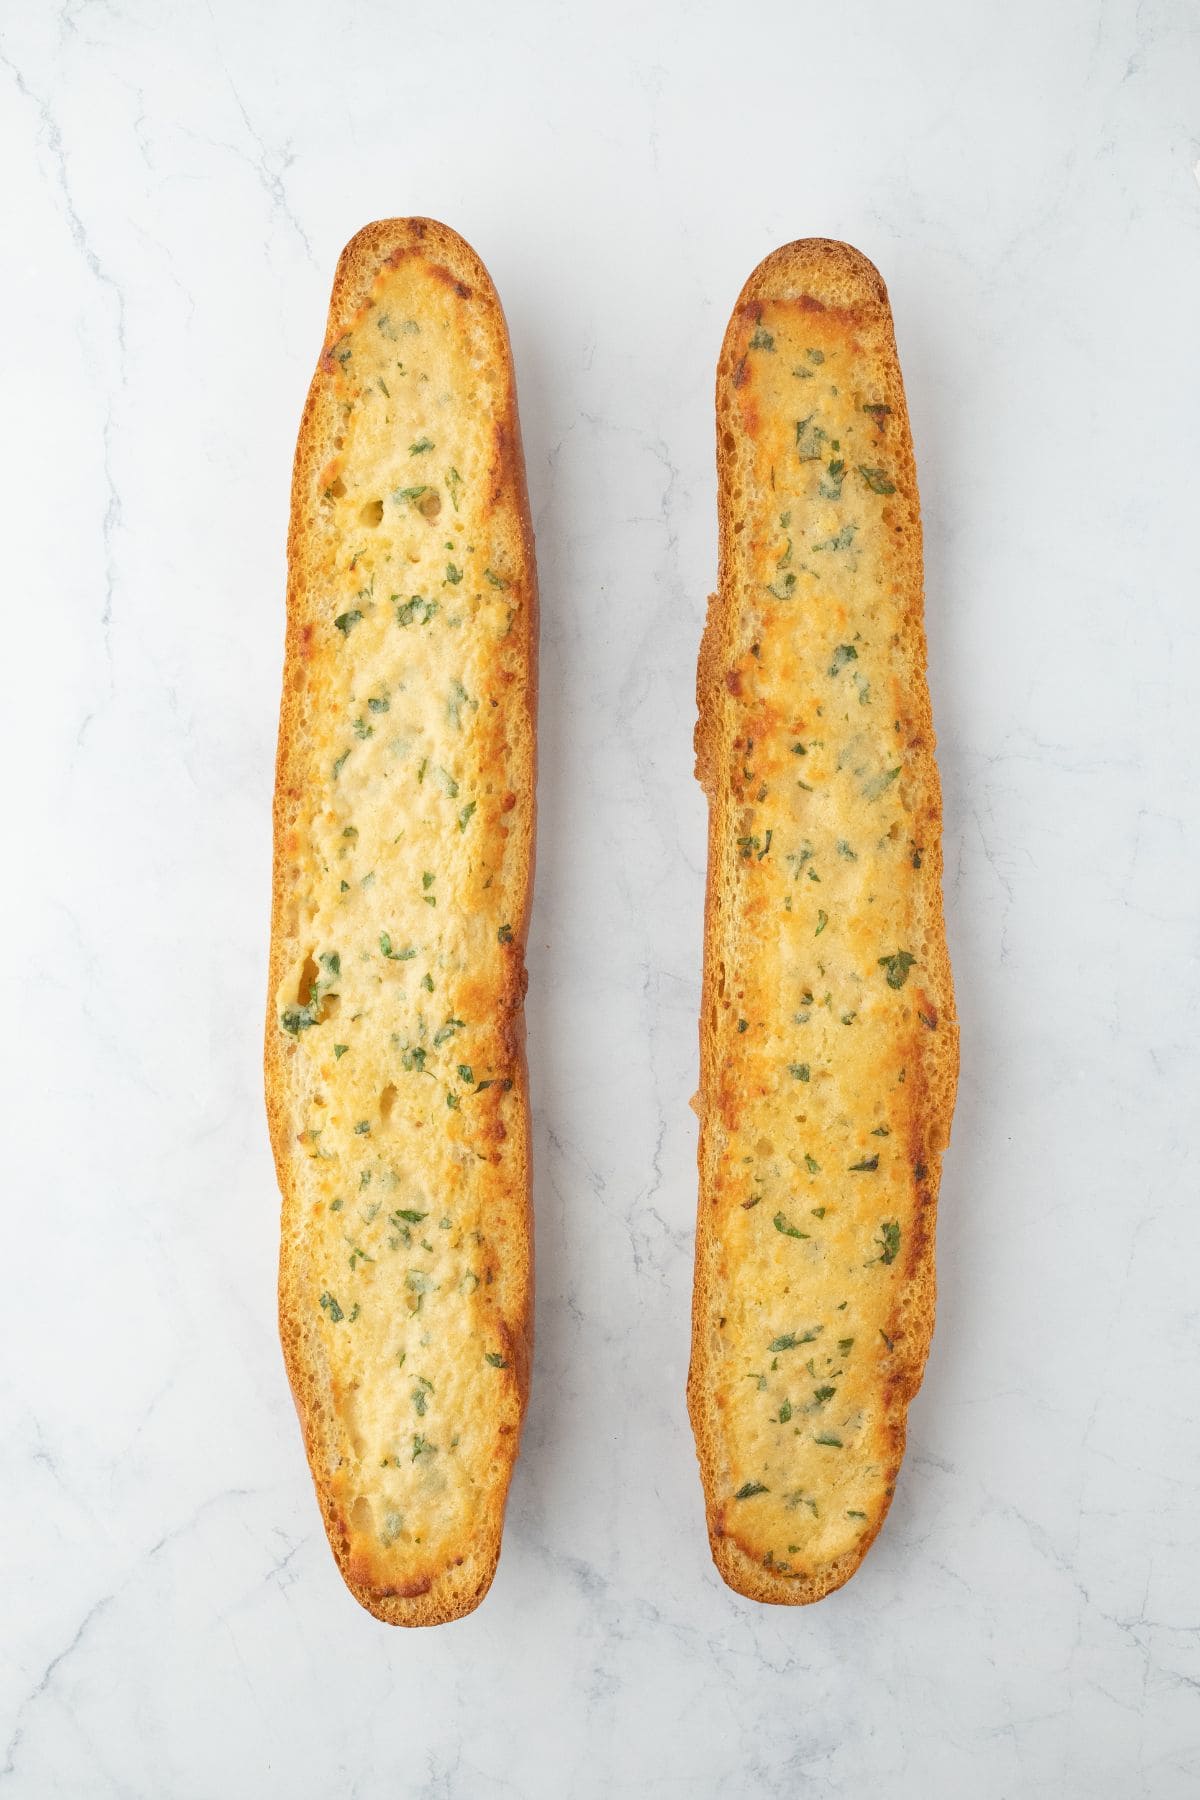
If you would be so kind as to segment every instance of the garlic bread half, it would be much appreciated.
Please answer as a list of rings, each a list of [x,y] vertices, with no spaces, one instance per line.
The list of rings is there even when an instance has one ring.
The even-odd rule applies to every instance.
[[[299,429],[288,550],[287,636],[277,769],[265,1098],[283,1203],[278,1310],[284,1354],[330,1543],[349,1589],[377,1618],[400,1625],[438,1624],[474,1609],[491,1583],[529,1383],[532,1307],[529,1111],[523,1035],[524,954],[534,837],[536,581],[511,355],[502,310],[487,271],[465,241],[441,224],[416,218],[375,222],[356,235],[338,262],[324,344]]]
[[[925,665],[921,525],[911,438],[887,294],[874,266],[846,244],[812,239],[782,247],[758,266],[739,298],[722,344],[717,383],[719,574],[698,663],[697,771],[711,805],[701,1034],[700,1183],[689,1398],[715,1564],[731,1587],[762,1602],[809,1603],[841,1585],[858,1566],[887,1514],[903,1452],[908,1405],[921,1380],[934,1321],[934,1212],[957,1080],[957,1029],[942,915],[941,804]]]

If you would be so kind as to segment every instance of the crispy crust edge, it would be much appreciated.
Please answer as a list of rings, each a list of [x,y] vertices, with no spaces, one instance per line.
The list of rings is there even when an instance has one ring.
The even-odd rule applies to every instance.
[[[290,826],[289,797],[301,784],[305,756],[288,700],[288,678],[301,659],[300,595],[304,557],[305,484],[315,454],[326,387],[326,354],[368,296],[375,278],[387,262],[414,251],[432,257],[485,301],[507,388],[508,402],[501,468],[506,500],[513,507],[525,563],[529,600],[524,613],[528,744],[527,840],[518,879],[522,900],[519,924],[515,918],[509,983],[500,1004],[514,1051],[514,1081],[522,1134],[513,1198],[520,1202],[519,1251],[523,1265],[518,1308],[510,1323],[520,1420],[528,1405],[533,1350],[534,1274],[530,1104],[523,1004],[527,981],[525,961],[535,856],[538,648],[538,599],[535,554],[510,341],[501,303],[484,263],[462,237],[436,220],[414,217],[375,221],[360,229],[341,252],[334,277],[324,341],[301,417],[294,460],[287,551],[287,618],[273,810],[272,902],[264,1058],[265,1107],[282,1203],[278,1296],[279,1331],[286,1370],[301,1425],[305,1450],[329,1542],[346,1586],[364,1608],[383,1623],[413,1627],[448,1623],[473,1611],[488,1592],[499,1558],[508,1486],[519,1449],[519,1432],[513,1433],[498,1503],[482,1521],[477,1542],[465,1557],[438,1573],[423,1594],[402,1595],[374,1586],[353,1563],[344,1523],[324,1473],[332,1460],[331,1422],[312,1404],[311,1351],[316,1340],[303,1323],[298,1301],[299,1270],[289,1254],[286,1230],[289,1207],[295,1203],[287,1147],[286,1092],[274,997],[285,971],[289,945],[283,927],[288,887],[283,839]]]
[[[904,1322],[903,1359],[884,1387],[885,1429],[891,1452],[885,1501],[853,1550],[806,1577],[784,1575],[765,1568],[723,1531],[717,1480],[721,1464],[709,1369],[709,1329],[718,1241],[708,1219],[714,1160],[704,1096],[715,1084],[717,1045],[709,1026],[716,999],[716,968],[721,952],[720,918],[724,908],[717,849],[725,831],[730,796],[722,778],[722,673],[737,611],[731,571],[735,518],[730,504],[732,457],[724,443],[724,426],[733,404],[726,371],[734,332],[742,314],[757,301],[813,297],[830,306],[852,306],[870,315],[884,338],[894,409],[901,411],[906,458],[903,473],[919,524],[919,499],[908,415],[887,289],[875,266],[852,246],[835,240],[804,239],[777,248],[756,267],[742,289],[723,339],[716,385],[719,589],[710,597],[697,666],[696,775],[709,801],[708,860],[704,916],[700,1046],[698,1198],[691,1348],[686,1397],[701,1475],[711,1553],[718,1572],[734,1592],[766,1604],[809,1605],[843,1585],[858,1569],[886,1519],[905,1448],[908,1406],[921,1385],[932,1336],[936,1295],[935,1227],[942,1152],[949,1142],[958,1072],[958,1030],[942,903],[942,803],[926,669],[922,541],[918,528],[907,551],[904,605],[913,714],[922,742],[912,761],[923,795],[916,812],[927,834],[925,883],[928,987],[938,1007],[938,1043],[924,1058],[921,1107],[929,1164],[899,1307]]]

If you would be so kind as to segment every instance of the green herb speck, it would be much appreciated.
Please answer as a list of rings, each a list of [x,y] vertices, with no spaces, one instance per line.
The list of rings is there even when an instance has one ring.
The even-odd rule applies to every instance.
[[[775,1214],[773,1222],[776,1230],[785,1236],[798,1239],[809,1239],[810,1234],[800,1230],[788,1222],[783,1212],[779,1211]]]
[[[895,1259],[899,1251],[901,1239],[901,1228],[898,1221],[892,1220],[882,1223],[879,1236],[876,1241],[881,1246],[881,1253],[878,1260],[885,1264],[891,1264]]]
[[[380,949],[383,955],[390,960],[403,961],[414,959],[417,955],[416,947],[409,946],[398,950],[393,949],[390,934],[382,933],[379,940]]]
[[[916,960],[914,955],[902,949],[891,955],[877,958],[878,966],[885,968],[888,987],[898,990],[904,987],[910,970],[915,964]]]
[[[823,1327],[817,1326],[802,1334],[791,1333],[783,1334],[772,1341],[767,1348],[773,1353],[782,1352],[796,1348],[801,1345],[815,1341]]]

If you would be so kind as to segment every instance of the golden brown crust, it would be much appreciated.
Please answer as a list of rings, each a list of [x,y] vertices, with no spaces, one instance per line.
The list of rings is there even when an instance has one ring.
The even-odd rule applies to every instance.
[[[287,624],[274,808],[273,902],[265,1056],[266,1109],[284,1207],[278,1295],[281,1342],[326,1530],[345,1582],[362,1606],[387,1623],[413,1626],[446,1622],[470,1612],[488,1591],[498,1559],[506,1494],[528,1396],[532,1350],[533,1282],[528,1086],[524,1033],[525,951],[533,869],[537,646],[537,598],[533,543],[509,340],[500,304],[483,263],[461,237],[436,221],[414,218],[377,221],[360,230],[341,254],[333,284],[325,343],[304,407],[296,449],[288,546]],[[313,571],[317,566],[317,496],[338,439],[336,344],[366,309],[382,272],[411,256],[448,288],[486,338],[491,370],[506,396],[498,418],[488,508],[500,539],[509,542],[519,597],[508,642],[516,645],[516,687],[495,744],[512,784],[505,817],[507,892],[512,897],[511,932],[503,940],[504,981],[494,1001],[493,1034],[509,1078],[501,1124],[497,1085],[490,1125],[481,1125],[479,1143],[493,1142],[495,1211],[489,1274],[499,1298],[490,1316],[503,1359],[496,1377],[498,1447],[485,1509],[455,1553],[398,1581],[390,1579],[387,1556],[356,1543],[339,1478],[339,1426],[333,1411],[338,1388],[330,1368],[303,1254],[292,1092],[286,1062],[295,1047],[280,1030],[277,997],[297,951],[296,887],[304,811],[312,805],[313,737],[321,723],[305,699],[305,669],[314,655]]]
[[[754,271],[739,297],[724,340],[717,378],[717,451],[719,502],[719,589],[710,602],[698,663],[697,774],[710,803],[701,1026],[699,1197],[689,1405],[702,1475],[713,1558],[724,1580],[738,1592],[763,1602],[794,1604],[818,1600],[852,1576],[883,1523],[903,1453],[908,1404],[920,1385],[932,1332],[935,1294],[934,1231],[941,1153],[949,1139],[957,1072],[957,1026],[941,908],[941,805],[925,667],[921,541],[915,467],[886,288],[874,267],[848,244],[805,239],[776,250]],[[749,601],[744,546],[754,530],[754,458],[773,425],[759,410],[747,361],[747,336],[771,308],[779,319],[810,313],[828,342],[869,361],[886,401],[890,482],[886,504],[898,523],[884,554],[898,626],[894,636],[894,690],[903,746],[906,814],[921,848],[906,879],[922,952],[909,1025],[896,1023],[895,1061],[909,1077],[901,1109],[913,1173],[901,1249],[890,1248],[901,1277],[874,1379],[876,1420],[864,1437],[876,1459],[877,1492],[873,1504],[847,1516],[862,1521],[854,1541],[830,1557],[781,1561],[748,1538],[736,1501],[769,1490],[754,1483],[737,1494],[728,1407],[718,1388],[724,1345],[723,1297],[735,1292],[740,1275],[730,1227],[721,1155],[747,1095],[739,1086],[738,1048],[720,1037],[726,980],[738,931],[753,945],[763,906],[732,891],[728,847],[746,809],[730,773],[735,742],[741,759],[747,739],[734,737],[754,703],[745,698],[758,670],[739,654],[739,628]],[[780,733],[786,706],[762,705],[756,731]],[[787,1217],[777,1216],[778,1229],[798,1238]]]

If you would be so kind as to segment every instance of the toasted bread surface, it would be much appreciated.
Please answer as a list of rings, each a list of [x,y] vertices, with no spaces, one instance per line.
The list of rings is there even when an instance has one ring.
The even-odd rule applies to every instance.
[[[326,338],[301,422],[294,472],[288,554],[287,636],[276,784],[272,930],[265,1066],[268,1116],[282,1197],[279,1315],[284,1354],[329,1539],[349,1589],[377,1618],[403,1625],[437,1624],[472,1610],[487,1591],[498,1559],[504,1507],[528,1390],[532,1315],[529,1118],[522,1010],[534,826],[536,583],[512,366],[503,313],[486,269],[462,238],[433,220],[405,219],[370,224],[346,246],[335,277]]]
[[[809,239],[776,250],[749,278],[727,327],[717,377],[720,567],[698,664],[697,772],[711,803],[701,1034],[700,1186],[689,1398],[715,1564],[731,1587],[762,1602],[803,1603],[818,1599],[852,1575],[883,1523],[903,1453],[908,1405],[922,1378],[935,1315],[934,1229],[941,1156],[948,1140],[957,1074],[957,1029],[942,915],[941,805],[925,666],[921,525],[911,438],[886,289],[871,263],[844,243]]]

